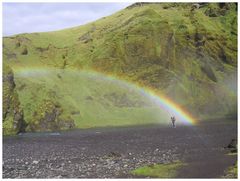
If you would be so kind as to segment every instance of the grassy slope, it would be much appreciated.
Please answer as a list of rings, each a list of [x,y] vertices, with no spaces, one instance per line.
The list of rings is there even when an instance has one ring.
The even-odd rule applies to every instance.
[[[25,34],[9,37],[3,39],[4,48],[4,61],[14,68],[20,67],[43,66],[63,68],[67,69],[72,67],[82,69],[92,69],[115,75],[162,92],[170,97],[197,117],[216,117],[236,114],[237,95],[236,90],[237,58],[237,28],[235,4],[233,3],[221,8],[215,2],[191,12],[191,4],[160,3],[140,6],[130,7],[114,14],[83,26],[52,32]],[[76,105],[81,108],[80,112],[85,116],[86,122],[92,121],[91,126],[96,124],[96,116],[91,116],[92,112],[80,103]],[[29,94],[33,94],[39,85],[28,83],[31,88]],[[111,124],[115,124],[122,115],[122,111],[120,116],[116,114]],[[63,99],[63,106],[65,101],[73,107],[75,103],[69,99]],[[93,110],[101,109],[102,105],[94,105]],[[211,17],[206,15],[210,10],[216,17]],[[76,125],[84,124],[77,117]],[[56,85],[60,90],[62,86]],[[28,111],[23,106],[24,112]],[[54,80],[46,80],[47,83]],[[23,81],[19,80],[17,84]]]
[[[65,70],[66,71],[58,70],[49,70],[38,73],[36,72],[28,72],[28,74],[18,73],[15,74],[17,85],[17,89],[19,93],[19,98],[25,111],[25,121],[30,124],[36,119],[34,116],[34,112],[39,112],[39,108],[45,100],[51,100],[55,105],[59,105],[63,110],[61,116],[63,119],[70,117],[75,120],[76,126],[82,128],[92,127],[111,126],[154,123],[166,123],[168,119],[162,110],[151,102],[148,98],[142,96],[140,92],[136,89],[128,87],[124,83],[107,79],[98,75],[93,75],[85,72],[81,73]],[[43,115],[46,110],[44,108]],[[29,125],[29,130],[31,130]]]

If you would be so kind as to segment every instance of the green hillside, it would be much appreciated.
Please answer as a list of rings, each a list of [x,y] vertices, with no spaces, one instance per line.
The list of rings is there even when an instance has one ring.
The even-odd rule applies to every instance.
[[[27,73],[17,73],[15,74],[17,85],[18,83],[17,89],[21,103],[25,111],[25,119],[28,124],[27,131],[41,131],[61,129],[67,129],[76,127],[81,128],[108,126],[115,126],[137,124],[143,124],[161,122],[166,124],[167,120],[164,111],[163,111],[147,97],[143,95],[137,88],[134,88],[123,82],[109,79],[99,74],[95,75],[87,72],[79,72],[67,70],[51,69],[45,69],[47,70],[38,72],[34,70]],[[60,123],[62,126],[58,127]]]
[[[24,118],[28,123],[27,130],[42,130],[78,127],[84,127],[146,123],[155,122],[154,109],[148,109],[141,105],[133,108],[126,104],[120,109],[112,103],[117,100],[120,95],[124,95],[125,90],[120,91],[119,87],[108,85],[106,81],[102,85],[88,80],[88,76],[82,75],[76,77],[68,73],[68,70],[73,68],[81,70],[90,69],[96,71],[114,75],[121,78],[161,92],[183,107],[195,117],[200,119],[229,116],[236,116],[237,112],[237,3],[201,3],[197,5],[190,3],[136,3],[112,15],[82,26],[53,32],[24,34],[3,38],[3,61],[15,71],[19,68],[44,67],[54,67],[65,71],[60,80],[55,74],[43,77],[25,77],[15,74],[17,91],[24,114]],[[98,101],[83,100],[90,95],[93,99],[101,99],[101,96],[108,93],[115,95],[111,103],[106,100]],[[101,90],[99,95],[92,96],[95,90]],[[134,95],[130,95],[129,99],[134,99]],[[109,107],[103,106],[108,103]],[[51,123],[45,121],[49,119]],[[42,121],[42,126],[38,127]]]

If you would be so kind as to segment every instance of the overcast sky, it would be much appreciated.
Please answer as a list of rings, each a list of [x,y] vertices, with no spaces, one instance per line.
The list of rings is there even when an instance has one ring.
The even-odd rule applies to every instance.
[[[57,30],[80,25],[99,19],[99,18],[113,14],[115,12],[124,8],[133,3],[3,3],[3,35],[6,36],[22,33],[37,32],[50,31]]]

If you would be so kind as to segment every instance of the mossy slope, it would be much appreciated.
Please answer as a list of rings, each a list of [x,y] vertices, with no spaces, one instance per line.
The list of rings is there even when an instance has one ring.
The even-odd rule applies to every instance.
[[[28,124],[26,131],[47,131],[65,129],[76,128],[74,127],[83,128],[109,126],[118,126],[138,124],[143,124],[160,123],[164,124],[168,123],[168,118],[165,112],[159,106],[154,104],[149,98],[145,96],[138,90],[121,81],[109,80],[106,77],[98,75],[93,75],[87,72],[79,72],[68,70],[51,69],[37,73],[37,71],[28,71],[28,73],[16,73],[17,90],[19,94],[19,99],[23,107],[24,107],[25,119]]]
[[[3,59],[9,66],[13,67],[23,66],[21,67],[41,66],[56,67],[64,69],[72,68],[83,69],[93,69],[102,72],[115,75],[147,87],[157,90],[170,97],[177,103],[188,110],[191,114],[200,119],[205,118],[225,116],[236,116],[237,110],[237,17],[237,7],[236,3],[200,3],[200,8],[190,3],[137,3],[110,16],[101,19],[83,26],[53,32],[24,34],[3,38]]]

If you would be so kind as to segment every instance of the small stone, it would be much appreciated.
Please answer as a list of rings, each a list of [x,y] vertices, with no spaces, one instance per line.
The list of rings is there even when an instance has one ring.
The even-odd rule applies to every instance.
[[[71,163],[71,161],[68,161],[68,163]]]
[[[29,162],[25,162],[26,166],[28,163]]]
[[[34,159],[33,164],[38,164],[40,162],[36,160],[35,161]]]

